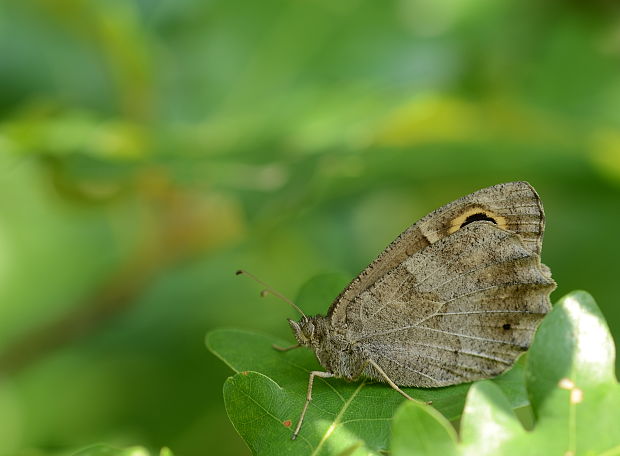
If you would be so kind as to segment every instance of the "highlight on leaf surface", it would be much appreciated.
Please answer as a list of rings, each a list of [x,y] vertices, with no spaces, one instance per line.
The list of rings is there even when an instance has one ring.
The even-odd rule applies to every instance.
[[[91,446],[87,447],[73,454],[72,456],[173,456],[173,453],[167,448],[162,448],[158,454],[149,452],[145,447],[135,446],[121,449],[101,444]]]

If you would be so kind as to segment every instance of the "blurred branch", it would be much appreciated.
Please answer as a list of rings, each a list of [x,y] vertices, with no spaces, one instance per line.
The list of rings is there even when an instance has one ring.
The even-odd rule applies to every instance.
[[[148,29],[144,27],[139,8],[132,2],[121,1],[89,2],[70,0],[59,2],[51,2],[39,0],[35,3],[50,23],[55,23],[68,33],[73,35],[80,41],[89,44],[105,61],[108,75],[114,83],[118,94],[118,105],[124,115],[135,121],[149,121],[154,114],[153,66]]]
[[[119,271],[113,275],[104,283],[88,298],[83,302],[73,307],[69,312],[58,319],[33,330],[6,347],[0,354],[0,374],[12,374],[32,364],[39,359],[44,357],[76,339],[90,333],[112,317],[127,308],[165,265],[161,258],[156,260],[152,254],[139,253]]]
[[[213,198],[188,193],[172,187],[166,178],[156,172],[150,174],[147,179],[139,184],[146,195],[155,218],[151,224],[157,230],[155,234],[147,233],[142,237],[142,243],[124,265],[106,280],[81,303],[74,306],[64,315],[53,321],[34,329],[0,351],[0,374],[13,374],[80,338],[92,333],[131,306],[145,289],[162,273],[173,264],[237,237],[240,232],[235,211],[223,209],[221,201],[213,202]]]

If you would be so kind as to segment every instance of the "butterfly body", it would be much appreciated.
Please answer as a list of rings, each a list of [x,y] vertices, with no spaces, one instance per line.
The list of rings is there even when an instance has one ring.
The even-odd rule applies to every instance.
[[[295,332],[299,343],[313,349],[321,365],[338,377],[353,380],[363,375],[381,381],[385,379],[366,361],[370,358],[376,360],[395,383],[401,386],[438,387],[495,376],[509,368],[520,353],[527,349],[538,322],[549,309],[547,294],[555,287],[543,268],[538,266],[538,258],[523,245],[518,237],[486,222],[477,222],[453,239],[430,250],[410,257],[349,303],[349,314],[346,320],[334,326],[328,317],[318,316],[294,324],[304,329]],[[448,248],[454,262],[444,263],[443,258]],[[481,243],[490,248],[481,248]]]
[[[486,188],[461,198],[434,211],[407,229],[346,287],[330,306],[327,316],[303,317],[299,322],[289,321],[299,345],[311,348],[326,371],[311,372],[306,405],[293,437],[297,435],[311,396],[313,377],[338,377],[353,380],[363,376],[387,383],[406,397],[412,399],[398,386],[439,387],[492,377],[510,368],[520,353],[527,350],[539,322],[550,309],[549,295],[555,287],[548,268],[540,262],[540,256],[545,220],[542,204],[535,190],[527,182],[511,182]]]
[[[367,357],[364,351],[364,346],[355,340],[355,336],[345,327],[332,327],[327,317],[320,315],[313,317],[303,318],[298,322],[289,320],[297,339],[300,344],[313,350],[320,364],[335,376],[350,380],[355,380],[363,374]]]

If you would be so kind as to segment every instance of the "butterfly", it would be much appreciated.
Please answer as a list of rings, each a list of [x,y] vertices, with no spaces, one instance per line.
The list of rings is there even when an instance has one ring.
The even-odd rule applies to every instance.
[[[452,202],[423,217],[400,235],[335,298],[326,315],[307,316],[294,304],[271,289],[266,289],[292,304],[303,316],[299,321],[288,320],[298,344],[281,350],[305,347],[312,349],[324,370],[310,372],[306,401],[292,438],[299,434],[307,408],[312,398],[312,387],[315,377],[338,377],[352,381],[364,377],[386,383],[408,399],[414,400],[399,387],[442,387],[495,376],[510,368],[518,356],[528,348],[538,324],[551,307],[548,295],[556,288],[549,269],[540,260],[545,221],[542,203],[534,188],[526,182],[509,182],[482,189]]]

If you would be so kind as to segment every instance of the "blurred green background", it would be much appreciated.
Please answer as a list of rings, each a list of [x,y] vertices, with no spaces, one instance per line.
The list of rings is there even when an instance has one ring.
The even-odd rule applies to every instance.
[[[258,298],[259,286],[233,273],[243,266],[291,297],[308,278],[320,272],[341,271],[353,276],[405,227],[436,207],[485,186],[516,179],[529,180],[543,197],[548,219],[543,257],[559,285],[553,299],[579,287],[594,294],[616,337],[620,341],[620,309],[617,298],[620,209],[620,15],[615,1],[461,0],[262,0],[37,0],[0,3],[0,455],[57,455],[100,440],[118,446],[142,444],[155,449],[167,444],[178,456],[248,454],[225,415],[220,389],[230,370],[205,350],[204,335],[211,327],[239,327],[290,337],[285,319],[295,313],[277,300]]]

